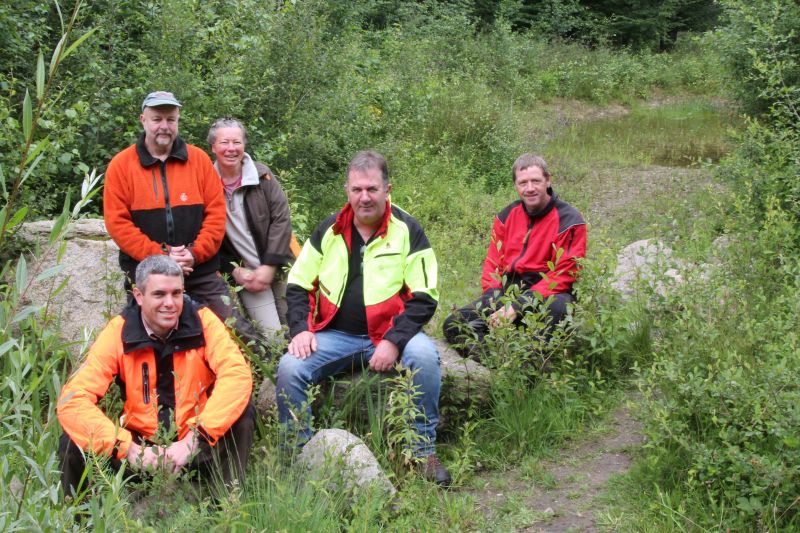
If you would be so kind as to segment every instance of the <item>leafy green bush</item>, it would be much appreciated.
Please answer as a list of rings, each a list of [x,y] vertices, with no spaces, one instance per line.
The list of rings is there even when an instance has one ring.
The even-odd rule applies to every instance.
[[[800,6],[795,2],[784,0],[768,2],[743,2],[732,0],[724,2],[729,23],[721,33],[721,42],[734,75],[735,87],[740,98],[751,112],[757,113],[750,121],[747,131],[741,138],[742,148],[738,162],[731,165],[733,179],[749,194],[754,213],[765,212],[772,198],[777,198],[782,208],[800,219],[800,120],[800,64],[797,59],[800,52]]]
[[[678,306],[670,319],[659,323],[661,330],[657,361],[649,371],[645,388],[649,414],[649,435],[654,464],[661,464],[662,488],[681,491],[707,508],[736,510],[724,522],[735,529],[755,527],[760,524],[783,529],[797,523],[796,496],[800,488],[800,442],[795,431],[800,420],[800,346],[797,335],[798,298],[800,291],[795,247],[791,244],[797,232],[788,214],[772,206],[763,229],[740,235],[735,245],[724,252],[721,268],[711,271],[703,284],[693,284],[672,300]],[[720,516],[692,517],[712,524]]]

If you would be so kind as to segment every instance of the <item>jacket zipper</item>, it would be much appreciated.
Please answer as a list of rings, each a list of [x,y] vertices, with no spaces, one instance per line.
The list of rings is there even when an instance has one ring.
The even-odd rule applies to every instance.
[[[166,171],[166,162],[160,162],[160,171],[162,179],[164,194],[165,208],[168,244],[172,245],[176,244],[174,219],[168,190]]]
[[[144,362],[142,366],[143,393],[143,404],[150,404],[150,397],[149,370],[149,366],[147,362]]]

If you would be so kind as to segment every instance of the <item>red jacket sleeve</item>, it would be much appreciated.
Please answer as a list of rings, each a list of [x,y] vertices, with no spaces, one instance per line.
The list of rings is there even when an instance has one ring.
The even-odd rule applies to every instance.
[[[530,289],[539,293],[546,298],[554,294],[568,292],[575,280],[580,267],[577,262],[577,258],[584,258],[586,253],[587,233],[585,224],[579,224],[570,227],[561,233],[555,240],[550,261],[550,271],[537,283]]]
[[[503,248],[503,242],[505,238],[506,229],[504,224],[500,221],[499,217],[495,216],[491,237],[483,267],[481,283],[484,292],[489,289],[503,289],[502,277],[505,273],[505,254]]]

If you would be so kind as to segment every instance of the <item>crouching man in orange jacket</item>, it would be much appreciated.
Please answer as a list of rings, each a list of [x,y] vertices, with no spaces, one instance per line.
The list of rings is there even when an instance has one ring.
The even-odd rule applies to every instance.
[[[248,364],[221,321],[207,308],[197,309],[184,295],[182,267],[166,255],[154,255],[143,260],[136,269],[134,300],[120,315],[113,318],[96,339],[85,360],[64,386],[57,405],[58,418],[64,431],[59,448],[64,495],[76,495],[85,467],[85,452],[109,455],[112,468],[119,470],[125,459],[129,469],[148,471],[160,465],[177,472],[185,468],[207,478],[219,464],[221,480],[228,484],[235,478],[242,481],[253,438],[255,411],[251,401],[252,375]],[[119,385],[125,406],[117,424],[96,405],[106,393],[113,381]],[[174,434],[177,440],[166,446],[157,446],[152,443],[157,434]]]

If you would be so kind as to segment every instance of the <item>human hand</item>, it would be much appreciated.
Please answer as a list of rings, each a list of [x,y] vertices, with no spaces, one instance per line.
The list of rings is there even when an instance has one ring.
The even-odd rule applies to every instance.
[[[299,359],[304,360],[317,350],[317,342],[316,337],[312,331],[304,331],[294,336],[288,346],[288,352]]]
[[[247,288],[247,284],[253,280],[254,274],[252,270],[245,267],[237,267],[233,269],[232,275],[234,279],[237,284]]]
[[[153,470],[158,467],[160,457],[160,453],[159,449],[153,446],[142,446],[134,442],[131,442],[126,457],[128,461],[132,466],[141,470]]]
[[[180,245],[178,246],[174,246],[170,248],[169,256],[181,267],[184,275],[189,275],[193,270],[195,260],[190,250],[185,245]]]
[[[259,292],[268,289],[273,281],[276,271],[276,267],[272,265],[261,265],[252,271],[253,275],[252,279],[245,287],[248,291],[255,292]]]
[[[399,356],[399,349],[395,344],[387,340],[383,339],[378,344],[369,362],[369,368],[374,371],[379,372],[385,372],[391,369],[397,361]]]
[[[166,466],[175,474],[182,468],[189,463],[198,447],[197,435],[194,431],[190,431],[184,438],[168,446],[164,453]]]
[[[489,325],[493,327],[500,327],[512,323],[516,318],[517,313],[511,305],[507,305],[494,312],[488,319]]]

